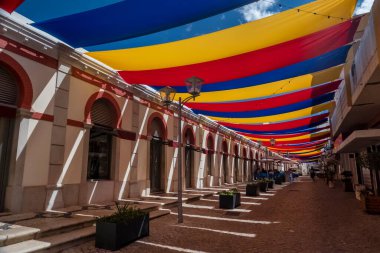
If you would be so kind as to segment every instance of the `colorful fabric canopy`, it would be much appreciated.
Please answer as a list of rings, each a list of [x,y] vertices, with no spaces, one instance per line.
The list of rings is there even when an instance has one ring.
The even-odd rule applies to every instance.
[[[156,1],[152,0],[130,1],[121,1],[113,0],[108,3],[102,1],[95,3],[83,3],[77,12],[73,11],[74,5],[65,15],[51,14],[48,20],[41,19],[33,25],[76,47],[85,47],[91,50],[87,54],[117,70],[122,78],[131,84],[142,84],[150,86],[157,90],[165,86],[174,86],[177,92],[177,97],[189,97],[184,83],[188,77],[197,76],[204,80],[201,95],[186,105],[196,113],[205,115],[225,126],[252,140],[261,142],[275,152],[286,152],[298,159],[313,159],[319,156],[323,147],[330,137],[329,111],[333,106],[334,93],[341,83],[340,75],[356,31],[361,21],[361,17],[351,18],[357,0],[318,0],[262,19],[203,35],[174,41],[167,40],[163,43],[153,44],[126,49],[119,41],[153,33],[199,20],[242,6],[256,0],[240,0],[180,1],[176,0]],[[11,11],[23,1],[18,0],[8,4],[0,3],[0,7]],[[277,144],[270,146],[270,139],[275,139]]]
[[[275,107],[270,108],[261,110],[235,111],[211,111],[197,110],[193,109],[194,113],[215,117],[238,118],[244,118],[259,117],[283,114],[300,110],[319,105],[330,101],[334,99],[335,93],[331,92],[326,94],[325,94],[302,101],[301,101],[287,105]]]
[[[268,97],[261,99],[253,99],[246,101],[232,101],[226,102],[204,103],[198,103],[190,102],[186,104],[198,113],[206,114],[202,112],[208,111],[219,112],[240,112],[253,111],[264,110],[295,104],[301,101],[305,101],[311,98],[316,98],[320,96],[334,91],[340,86],[341,80],[337,80],[335,81],[305,89],[300,90],[295,92],[276,95]]]
[[[4,0],[0,1],[0,8],[5,10],[6,11],[10,13],[14,11],[24,0]]]
[[[224,122],[218,122],[228,128],[234,129],[237,131],[250,131],[259,133],[268,132],[274,133],[279,131],[290,130],[298,129],[300,127],[309,127],[313,124],[316,123],[320,124],[320,122],[325,120],[328,116],[328,112],[316,115],[310,116],[303,118],[289,121],[276,123],[258,124],[240,124]]]
[[[218,117],[208,116],[213,120],[226,122],[233,123],[243,123],[248,124],[259,123],[263,124],[264,123],[272,123],[289,120],[295,119],[308,116],[309,115],[314,114],[325,111],[325,110],[329,110],[334,104],[333,102],[328,102],[326,103],[325,103],[299,110],[280,114],[274,115],[257,117],[245,118],[228,118]]]
[[[298,11],[294,9],[282,12],[273,16],[220,31],[184,40],[152,46],[118,50],[93,52],[87,54],[118,70],[126,70],[130,71],[160,69],[187,65],[211,61],[245,53],[276,45],[288,41],[322,30],[351,18],[354,8],[356,4],[356,0],[320,0],[298,7],[304,11]],[[318,13],[324,15],[314,15],[311,13]],[[340,18],[327,18],[327,16],[336,17]],[[302,29],[299,28],[302,23]]]
[[[352,41],[359,22],[361,18],[356,18],[303,37],[272,46],[255,51],[216,60],[189,65],[162,69],[135,71],[119,71],[119,73],[129,84],[146,84],[178,86],[184,86],[184,80],[193,75],[201,77],[205,83],[216,83],[263,73],[285,67],[311,59],[341,47]],[[125,66],[112,66],[117,69],[124,69]]]
[[[119,2],[102,7],[49,20],[35,23],[32,25],[50,34],[75,47],[81,47],[105,43],[140,36],[174,27],[195,21],[242,6],[258,0],[210,0],[206,1],[200,0],[185,1],[171,0],[160,1],[154,0],[131,0]]]
[[[255,95],[257,90],[261,95],[256,97],[273,95],[278,91],[283,89],[287,90],[283,92],[309,87],[313,85],[322,83],[334,80],[338,78],[342,67],[337,65],[343,64],[347,58],[347,53],[351,46],[348,45],[328,53],[309,60],[272,71],[244,78],[236,79],[224,82],[203,85],[202,90],[202,96],[196,99],[197,101],[208,102],[216,101],[212,99],[218,94],[222,94],[221,97],[228,98],[223,92],[230,94],[232,89],[239,89],[243,92],[242,88],[255,88],[252,86],[257,86],[261,85],[255,92],[249,94]],[[179,86],[175,87],[178,95],[183,97],[187,95],[186,87]],[[267,94],[260,91],[266,91],[270,86],[261,86],[264,84],[268,84],[273,82],[273,88]],[[149,85],[159,90],[162,86]],[[312,81],[312,84],[308,86],[306,84]],[[215,100],[219,101],[220,97]],[[234,101],[238,99],[230,99]]]

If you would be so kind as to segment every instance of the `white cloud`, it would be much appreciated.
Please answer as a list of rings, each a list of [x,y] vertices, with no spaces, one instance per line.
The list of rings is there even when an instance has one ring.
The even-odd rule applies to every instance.
[[[365,0],[356,8],[355,13],[355,15],[357,15],[369,12],[370,11],[373,4],[374,0]]]
[[[266,17],[274,14],[276,12],[268,11],[276,4],[275,2],[271,2],[260,0],[260,1],[244,6],[240,9],[240,11],[244,16],[244,17],[247,22]]]

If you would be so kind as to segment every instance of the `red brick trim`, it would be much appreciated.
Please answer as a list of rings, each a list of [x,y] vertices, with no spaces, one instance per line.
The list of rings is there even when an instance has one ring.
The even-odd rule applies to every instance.
[[[27,58],[44,65],[52,68],[57,69],[58,65],[58,60],[54,59],[54,58],[47,55],[43,54],[20,43],[10,39],[4,36],[0,35],[0,48],[2,48]]]
[[[35,112],[33,113],[32,113],[31,117],[32,119],[41,120],[52,122],[54,121],[54,117],[55,116],[46,114]]]
[[[84,123],[80,121],[69,119],[67,119],[67,125],[81,128],[84,128]]]
[[[5,52],[0,52],[0,62],[7,70],[13,74],[16,79],[18,85],[19,91],[18,107],[30,110],[31,108],[33,96],[33,91],[32,84],[28,75],[21,65],[15,60],[10,56],[4,53]],[[1,41],[0,39],[0,43],[1,45]]]
[[[86,82],[94,85],[98,87],[120,96],[127,98],[132,98],[133,94],[118,87],[111,83],[109,83],[103,80],[85,72],[74,67],[72,67],[72,76]]]

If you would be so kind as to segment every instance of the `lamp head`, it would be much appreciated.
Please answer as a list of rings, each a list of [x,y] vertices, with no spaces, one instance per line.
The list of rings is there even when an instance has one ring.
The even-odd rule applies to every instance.
[[[162,101],[164,105],[168,106],[169,105],[173,102],[176,92],[176,90],[168,86],[165,87],[159,90],[159,93]]]
[[[202,85],[203,85],[204,80],[200,78],[194,76],[185,80],[185,82],[187,89],[188,93],[189,93],[194,97],[196,97],[200,95]]]

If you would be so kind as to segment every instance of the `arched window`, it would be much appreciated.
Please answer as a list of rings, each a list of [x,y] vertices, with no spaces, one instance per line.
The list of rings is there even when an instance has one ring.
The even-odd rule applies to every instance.
[[[213,139],[211,135],[209,135],[207,139],[207,162],[206,160],[207,166],[207,174],[211,176],[212,174],[212,160],[214,153],[214,144]]]
[[[90,129],[89,153],[88,160],[88,168],[87,179],[110,179],[111,173],[112,142],[113,136],[114,135],[113,130],[116,125],[117,117],[116,111],[111,103],[107,99],[101,98],[96,100],[93,104],[91,108],[91,121],[94,126]]]

